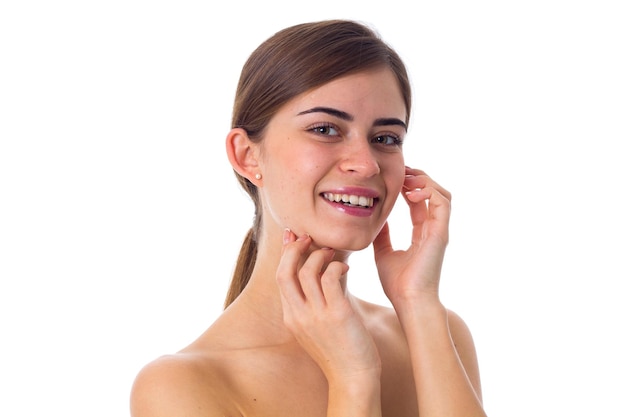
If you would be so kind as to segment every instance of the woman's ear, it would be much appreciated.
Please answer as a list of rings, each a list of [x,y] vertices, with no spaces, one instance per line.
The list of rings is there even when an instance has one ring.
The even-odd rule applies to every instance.
[[[228,134],[226,138],[226,147],[228,158],[233,168],[237,173],[246,178],[254,184],[258,186],[261,178],[261,174],[258,159],[258,149],[259,145],[251,141],[246,131],[241,128],[233,128]]]

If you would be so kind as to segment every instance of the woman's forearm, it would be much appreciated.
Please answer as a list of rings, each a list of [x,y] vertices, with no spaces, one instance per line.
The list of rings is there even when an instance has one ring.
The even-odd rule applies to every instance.
[[[405,301],[394,306],[408,341],[417,392],[418,406],[420,417],[435,417],[439,416],[452,417],[474,417],[485,416],[481,401],[464,368],[451,335],[447,310],[438,300],[429,298],[425,300],[415,300]]]

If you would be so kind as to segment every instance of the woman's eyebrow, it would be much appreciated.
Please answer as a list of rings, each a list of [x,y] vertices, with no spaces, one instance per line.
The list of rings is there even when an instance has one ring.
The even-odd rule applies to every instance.
[[[328,107],[318,106],[320,107],[314,107],[310,109],[298,113],[298,115],[302,115],[307,114],[319,112],[325,113],[347,121],[353,121],[355,117],[343,111]]]
[[[407,126],[406,123],[399,119],[395,118],[379,118],[374,121],[373,126],[386,126],[395,125],[400,126],[404,128],[404,130],[407,130]]]
[[[337,109],[322,106],[318,106],[298,113],[298,115],[301,115],[319,112],[328,114],[335,117],[348,121],[353,121],[354,117],[348,113]],[[395,125],[400,126],[407,130],[407,126],[406,123],[399,119],[395,118],[379,118],[374,121],[373,126],[386,126]]]

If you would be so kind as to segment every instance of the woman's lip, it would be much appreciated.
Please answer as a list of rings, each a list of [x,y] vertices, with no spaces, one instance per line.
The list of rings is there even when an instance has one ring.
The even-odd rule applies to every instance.
[[[340,193],[322,193],[321,196],[325,199],[329,201],[341,204],[354,206],[357,207],[362,207],[369,208],[374,206],[374,204],[378,199],[370,197],[361,196],[344,194]]]
[[[374,199],[374,204],[370,207],[347,205],[343,203],[332,201],[322,197],[324,201],[334,208],[344,213],[355,216],[360,217],[368,217],[372,215],[378,200]]]

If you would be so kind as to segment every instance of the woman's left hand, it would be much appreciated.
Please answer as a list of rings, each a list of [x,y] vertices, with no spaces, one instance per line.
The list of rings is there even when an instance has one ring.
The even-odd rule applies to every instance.
[[[385,224],[373,243],[376,263],[383,288],[387,296],[394,305],[407,300],[423,299],[424,296],[438,300],[440,274],[449,235],[448,230],[451,206],[451,195],[422,171],[407,167],[403,191],[403,197],[409,206],[413,230],[410,248],[403,250],[394,250],[391,244],[388,224]]]

